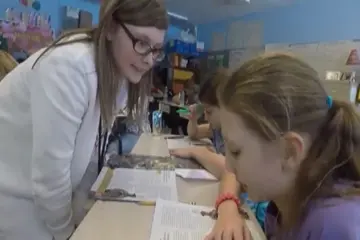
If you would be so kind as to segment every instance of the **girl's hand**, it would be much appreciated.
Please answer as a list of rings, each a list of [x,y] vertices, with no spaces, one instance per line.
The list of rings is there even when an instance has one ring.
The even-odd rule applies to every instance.
[[[189,109],[189,113],[183,116],[186,117],[189,121],[193,121],[197,123],[196,108],[196,104],[192,104],[194,105],[190,105],[188,111]]]
[[[194,153],[194,151],[193,147],[189,147],[191,148],[185,148],[175,149],[168,151],[171,153],[169,154],[176,157],[188,159],[193,157]]]
[[[196,146],[192,147],[175,149],[169,151],[170,155],[177,157],[184,158],[195,158],[200,155],[205,151],[208,151],[215,152],[213,148],[209,146]]]
[[[222,203],[219,208],[218,218],[210,234],[205,237],[205,240],[251,240],[251,235],[246,225],[245,220],[239,213],[237,207],[235,203],[231,201],[227,201]]]

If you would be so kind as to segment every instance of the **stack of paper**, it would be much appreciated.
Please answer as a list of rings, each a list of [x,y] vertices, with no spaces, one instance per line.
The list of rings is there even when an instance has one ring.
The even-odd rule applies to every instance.
[[[212,208],[200,206],[191,205],[158,199],[156,202],[155,212],[154,212],[152,228],[150,240],[203,240],[206,235],[210,232],[215,222],[211,217],[202,215],[213,210]]]
[[[155,201],[159,198],[167,200],[177,201],[178,197],[177,195],[176,176],[175,172],[165,170],[161,171],[157,170],[131,169],[120,168],[112,170],[105,167],[92,187],[91,190],[99,199],[109,200],[130,201]],[[123,197],[113,196],[117,194],[110,194],[108,195],[104,194],[100,195],[98,190],[105,179],[106,171],[113,171],[111,178],[105,190],[112,190],[116,191],[123,190],[131,195],[134,194],[137,196],[127,196]]]

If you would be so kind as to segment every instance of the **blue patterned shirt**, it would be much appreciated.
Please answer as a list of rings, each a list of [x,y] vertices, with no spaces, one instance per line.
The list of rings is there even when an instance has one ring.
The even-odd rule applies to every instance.
[[[225,155],[225,151],[224,140],[222,136],[221,131],[217,129],[213,129],[212,131],[213,133],[212,142],[215,149],[218,154],[220,154]]]

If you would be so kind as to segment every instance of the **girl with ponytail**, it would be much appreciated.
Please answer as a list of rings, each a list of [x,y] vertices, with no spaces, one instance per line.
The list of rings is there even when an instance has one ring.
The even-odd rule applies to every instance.
[[[265,228],[268,239],[301,240],[360,240],[360,118],[354,107],[348,103],[332,99],[324,89],[316,71],[305,63],[291,56],[279,54],[261,56],[249,61],[240,67],[218,90],[221,116],[221,128],[225,141],[227,166],[236,176],[238,181],[246,185],[250,199],[255,201],[266,200],[271,202],[267,210]]]

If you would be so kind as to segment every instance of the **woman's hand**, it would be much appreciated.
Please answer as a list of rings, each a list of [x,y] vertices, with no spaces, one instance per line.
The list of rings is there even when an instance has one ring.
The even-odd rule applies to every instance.
[[[251,240],[251,235],[246,225],[245,220],[239,213],[237,207],[235,203],[231,201],[227,201],[222,203],[219,207],[218,218],[210,234],[205,237],[205,240]]]

